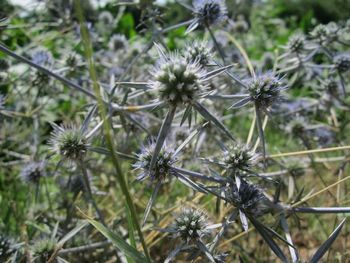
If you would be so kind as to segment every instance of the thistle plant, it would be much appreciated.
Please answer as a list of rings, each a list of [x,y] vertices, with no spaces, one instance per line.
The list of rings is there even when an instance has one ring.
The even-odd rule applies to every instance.
[[[339,234],[345,223],[338,215],[350,213],[350,208],[339,206],[346,203],[349,166],[347,152],[350,148],[348,134],[350,105],[347,93],[349,89],[349,71],[350,21],[337,20],[347,14],[335,12],[337,21],[324,24],[316,22],[330,19],[321,13],[322,2],[303,17],[291,10],[293,21],[283,19],[284,5],[277,10],[270,0],[227,3],[223,0],[194,0],[192,4],[169,2],[164,6],[155,2],[143,1],[119,2],[116,8],[102,0],[97,7],[86,1],[51,0],[47,2],[48,14],[38,8],[18,8],[5,3],[0,22],[0,216],[0,262],[7,262],[106,262],[111,261],[150,262],[232,262],[271,261],[316,263],[326,259],[326,254],[337,237],[339,242],[327,257],[346,261],[346,253],[340,252],[345,239]],[[318,248],[311,241],[298,252],[299,242],[294,242],[294,237],[301,235],[307,242],[311,237],[309,228],[330,237]],[[34,202],[28,201],[27,187],[30,183],[45,188],[47,194]],[[334,223],[323,225],[323,214]],[[295,30],[294,16],[302,27]],[[332,233],[328,225],[338,225]],[[248,242],[241,240],[250,232]],[[315,27],[309,32],[310,21]],[[183,13],[180,4],[189,11]],[[42,238],[50,232],[52,238]],[[319,234],[311,239],[321,240]],[[6,236],[13,236],[16,243]]]
[[[180,214],[178,214],[173,225],[168,228],[164,229],[159,229],[160,231],[165,232],[172,233],[174,238],[181,237],[182,243],[175,248],[169,255],[164,262],[169,262],[173,260],[180,252],[194,245],[196,249],[205,255],[210,262],[217,262],[207,246],[204,242],[203,239],[210,234],[210,232],[217,226],[209,224],[206,214],[202,211],[197,209],[191,208],[184,208]],[[199,255],[195,256],[198,257]]]

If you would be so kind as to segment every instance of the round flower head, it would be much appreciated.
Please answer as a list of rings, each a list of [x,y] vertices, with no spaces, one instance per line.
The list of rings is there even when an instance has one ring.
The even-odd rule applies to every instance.
[[[106,11],[102,11],[104,12],[101,12],[98,18],[98,22],[99,20],[102,24],[110,26],[110,24],[111,26],[114,20],[113,16],[110,12]]]
[[[143,180],[149,176],[153,182],[153,180],[159,181],[157,180],[164,180],[169,177],[172,173],[172,164],[176,163],[176,158],[173,157],[173,152],[168,150],[165,144],[163,146],[159,154],[158,155],[157,160],[152,171],[149,171],[150,165],[151,160],[153,155],[156,144],[154,141],[150,141],[148,145],[143,146],[140,153],[137,156],[138,161],[132,166],[143,171],[138,175],[137,180]]]
[[[249,183],[241,178],[241,183],[238,191],[237,184],[232,184],[228,185],[225,191],[225,195],[227,200],[235,206],[243,211],[243,212],[254,215],[260,215],[264,209],[263,202],[266,198],[266,197],[260,188],[253,184]]]
[[[199,24],[207,26],[216,24],[221,22],[225,20],[227,15],[227,8],[225,3],[224,0],[194,0],[193,5],[194,9],[194,13],[196,20]]]
[[[287,46],[290,51],[295,53],[299,53],[302,51],[303,51],[305,44],[305,39],[304,35],[300,34],[296,34],[294,35],[293,35],[289,38]]]
[[[298,137],[307,135],[306,134],[306,128],[307,122],[305,118],[301,116],[298,115],[289,122],[286,127],[286,131],[292,135]]]
[[[207,42],[203,41],[194,41],[193,43],[189,43],[187,44],[184,52],[184,56],[188,62],[197,62],[202,66],[206,66],[209,62],[212,57],[212,51],[211,49],[207,47]]]
[[[203,211],[191,208],[184,208],[181,214],[179,214],[175,220],[174,228],[175,236],[180,236],[184,241],[188,242],[196,239],[201,238],[209,233],[208,227],[207,216]]]
[[[324,86],[327,92],[332,95],[337,96],[339,91],[339,85],[337,81],[335,79],[331,78],[329,79],[328,79],[324,82]]]
[[[57,242],[55,240],[49,239],[44,239],[37,241],[32,247],[32,254],[35,259],[35,262],[43,263],[48,261],[54,252],[56,247]]]
[[[255,102],[259,109],[266,110],[274,103],[281,100],[281,91],[287,88],[283,85],[280,78],[276,76],[271,72],[259,75],[245,82],[247,87],[250,95],[250,99]]]
[[[311,37],[321,43],[325,42],[328,38],[329,34],[329,30],[326,25],[320,24],[319,23],[310,33]]]
[[[238,171],[248,171],[256,164],[258,160],[260,155],[255,153],[252,151],[250,149],[247,145],[242,145],[238,144],[236,145],[231,147],[224,152],[224,162],[226,169],[233,172],[234,173]]]
[[[14,251],[13,245],[14,245],[12,240],[6,236],[2,234],[0,234],[0,262],[7,262],[7,261],[11,255]]]
[[[84,133],[78,128],[74,125],[64,125],[60,126],[54,125],[53,127],[54,129],[51,136],[50,142],[52,151],[66,159],[74,161],[77,160],[82,160],[85,156],[87,152],[88,146],[89,146],[88,141]]]
[[[335,57],[334,59],[334,63],[337,70],[342,73],[346,72],[350,70],[350,53],[343,53],[345,54],[340,54]]]
[[[115,51],[119,50],[124,49],[128,46],[128,42],[125,36],[125,35],[120,34],[116,34],[112,36],[109,42],[109,48],[114,51]]]
[[[187,103],[200,96],[207,87],[204,80],[205,72],[197,61],[188,62],[185,58],[177,53],[173,53],[168,56],[162,55],[156,66],[153,70],[152,75],[156,79],[149,84],[151,88],[158,91],[160,99],[172,104],[176,104]]]
[[[20,174],[20,176],[23,182],[27,182],[36,184],[39,183],[40,179],[45,176],[45,162],[41,161],[39,162],[32,162],[25,165]]]

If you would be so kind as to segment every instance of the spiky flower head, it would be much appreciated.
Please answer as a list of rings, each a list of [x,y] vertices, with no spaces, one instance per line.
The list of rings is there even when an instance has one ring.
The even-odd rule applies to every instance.
[[[149,86],[153,89],[159,92],[160,99],[169,103],[177,105],[178,104],[187,103],[199,97],[207,87],[204,80],[205,72],[197,60],[189,62],[182,56],[177,53],[173,53],[168,55],[163,54],[151,72],[154,77],[154,81],[150,82]]]
[[[336,95],[338,94],[339,86],[338,82],[333,78],[329,78],[328,80],[327,78],[323,84],[327,92],[332,95]]]
[[[166,144],[164,144],[159,154],[158,155],[157,160],[152,170],[153,171],[149,171],[150,165],[151,160],[155,149],[156,143],[155,141],[150,141],[148,144],[143,146],[140,153],[137,156],[138,161],[132,166],[139,170],[140,168],[141,172],[136,179],[143,180],[150,176],[152,181],[154,180],[158,181],[167,179],[168,177],[172,175],[172,165],[177,161],[175,157],[173,157],[173,151],[167,148]]]
[[[14,251],[13,242],[13,240],[3,234],[0,234],[0,262],[6,262],[11,255]]]
[[[126,35],[118,34],[114,34],[111,38],[109,42],[109,48],[114,51],[125,49],[128,45],[128,42],[125,36]]]
[[[35,262],[42,263],[48,262],[48,261],[54,252],[56,247],[57,243],[55,240],[51,239],[43,239],[38,241],[31,247],[32,254],[35,260]]]
[[[287,88],[284,84],[283,86],[281,79],[277,76],[276,76],[271,72],[267,72],[267,73],[259,75],[246,81],[245,82],[249,92],[251,100],[255,102],[259,109],[266,110],[274,103],[280,101],[282,97],[281,95],[281,91]]]
[[[256,215],[260,215],[265,207],[263,203],[267,198],[259,187],[251,183],[249,183],[243,179],[241,179],[239,190],[236,184],[229,184],[225,191],[225,196],[228,201],[236,207],[240,209],[244,212],[248,214]]]
[[[105,25],[109,25],[108,26],[112,25],[112,24],[114,20],[113,15],[108,11],[103,11],[103,13],[102,11],[98,17],[98,21]]]
[[[306,134],[306,130],[307,120],[303,117],[299,115],[295,116],[297,117],[292,118],[292,119],[286,126],[286,131],[292,135],[295,136],[299,137],[307,135]]]
[[[289,39],[288,42],[287,46],[291,52],[298,53],[299,53],[304,50],[305,44],[305,36],[299,33],[299,34],[292,35]]]
[[[57,125],[53,125],[54,130],[51,134],[50,142],[52,151],[66,159],[74,161],[80,160],[84,159],[88,149],[89,144],[86,136],[83,131],[73,124],[63,125],[59,126]]]
[[[194,0],[193,3],[194,10],[194,14],[199,24],[207,26],[216,24],[222,22],[226,19],[227,13],[227,8],[224,0]]]
[[[174,227],[175,236],[180,236],[184,241],[188,242],[196,239],[201,238],[209,233],[208,226],[207,215],[202,211],[197,209],[191,208],[186,208],[176,217]]]
[[[327,26],[322,24],[318,24],[310,33],[311,37],[321,43],[327,41],[329,34],[329,30]]]
[[[243,15],[239,15],[237,18],[237,22],[236,20],[233,25],[233,30],[238,33],[241,34],[246,33],[248,31],[249,27],[249,25],[246,20],[244,16]]]
[[[31,162],[25,165],[22,170],[20,174],[20,179],[21,177],[22,181],[27,183],[27,182],[36,184],[39,183],[40,179],[46,176],[45,169],[45,163],[44,161],[40,161],[38,162]]]
[[[337,70],[342,73],[346,72],[350,70],[350,53],[342,53],[344,54],[340,54],[334,57],[334,64]]]
[[[213,53],[211,49],[207,47],[207,42],[205,41],[195,41],[187,44],[184,52],[184,56],[188,62],[197,62],[202,66],[206,66],[209,62],[213,55]]]
[[[248,171],[256,164],[258,160],[260,155],[251,150],[249,146],[240,144],[238,144],[228,148],[224,153],[224,161],[226,169],[230,171],[231,172],[235,173],[238,171]]]

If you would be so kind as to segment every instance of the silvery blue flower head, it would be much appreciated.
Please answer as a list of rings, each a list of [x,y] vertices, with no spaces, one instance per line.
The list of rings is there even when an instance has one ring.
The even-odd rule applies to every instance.
[[[350,70],[350,53],[342,53],[344,54],[340,54],[334,57],[334,63],[335,67],[340,73],[344,73]]]
[[[240,179],[240,185],[238,188],[236,184],[230,184],[226,187],[225,192],[225,198],[232,204],[247,214],[260,215],[265,207],[263,203],[267,198],[261,189],[255,185],[244,180],[245,179]]]
[[[193,4],[194,10],[194,14],[201,24],[206,25],[211,25],[219,23],[226,19],[227,13],[227,8],[224,0],[194,0]]]
[[[250,96],[250,100],[253,101],[258,108],[264,111],[268,111],[269,108],[276,102],[280,101],[282,97],[280,92],[284,90],[288,87],[283,84],[280,78],[271,72],[267,72],[266,74],[261,74],[246,81],[244,81],[245,85],[248,87],[248,91]]]
[[[125,36],[126,35],[119,34],[115,34],[110,38],[109,45],[108,43],[110,50],[115,51],[125,49],[127,46],[128,48],[128,42]]]
[[[238,144],[228,148],[224,153],[224,160],[225,168],[230,172],[236,173],[238,171],[250,171],[253,166],[258,162],[260,155],[251,150],[247,145]]]
[[[27,183],[27,182],[36,184],[39,183],[40,179],[46,176],[45,169],[45,163],[44,161],[40,161],[38,162],[31,162],[25,165],[22,170],[20,174],[20,179],[21,177],[22,181]]]
[[[316,26],[310,33],[311,38],[312,38],[319,42],[320,43],[324,43],[328,41],[329,34],[329,30],[327,26],[322,24],[320,24]]]
[[[184,57],[177,53],[171,53],[166,55],[163,51],[160,51],[160,58],[151,72],[155,79],[149,83],[150,88],[158,92],[160,100],[176,105],[190,102],[201,96],[208,87],[205,81],[206,73],[198,61],[194,61],[188,62]]]
[[[185,48],[184,55],[184,56],[188,62],[197,62],[202,66],[206,66],[210,61],[213,56],[213,51],[209,48],[208,47],[208,43],[205,41],[195,41],[187,44]]]
[[[289,38],[287,46],[290,51],[294,53],[299,53],[303,51],[305,47],[305,36],[299,33],[294,35],[293,35]]]
[[[209,224],[207,219],[207,215],[202,211],[197,209],[191,208],[185,208],[177,217],[173,226],[175,237],[180,236],[184,241],[188,242],[192,240],[199,239],[211,232],[208,229]]]
[[[75,125],[73,124],[69,124],[67,125],[63,125],[59,126],[57,125],[53,125],[54,130],[51,134],[50,143],[52,151],[63,158],[68,160],[75,161],[84,159],[88,149],[89,145],[88,140],[84,132]]]
[[[166,145],[164,144],[157,158],[156,162],[152,171],[149,171],[150,165],[151,160],[154,153],[154,149],[157,143],[151,140],[147,145],[143,145],[141,152],[137,154],[138,161],[132,166],[141,171],[137,178],[139,180],[143,180],[149,177],[157,182],[162,181],[169,178],[172,174],[172,165],[177,161],[175,157],[173,157],[173,151],[168,149]]]

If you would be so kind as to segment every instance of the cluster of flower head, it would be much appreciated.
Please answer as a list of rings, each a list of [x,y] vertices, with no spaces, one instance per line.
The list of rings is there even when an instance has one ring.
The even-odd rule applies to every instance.
[[[172,165],[176,162],[176,158],[173,156],[173,152],[167,149],[166,145],[163,146],[158,156],[155,164],[151,172],[149,169],[151,161],[154,151],[156,145],[154,141],[150,141],[149,144],[143,146],[140,153],[137,156],[138,161],[132,166],[143,171],[138,175],[137,179],[142,180],[149,177],[153,180],[164,180],[169,177],[172,173],[172,168],[171,170]]]
[[[50,141],[52,151],[66,159],[74,161],[75,160],[82,160],[85,156],[87,152],[88,146],[89,146],[88,141],[84,133],[79,128],[74,125],[65,125],[59,126],[55,125],[52,134]]]
[[[150,84],[151,87],[159,92],[160,99],[168,102],[172,104],[176,104],[187,103],[200,96],[207,87],[204,80],[205,72],[197,60],[189,62],[182,56],[176,53],[166,56],[168,57],[162,56],[153,70],[154,80]]]
[[[208,224],[206,215],[203,211],[191,208],[185,208],[179,216],[175,220],[174,231],[175,229],[176,236],[180,236],[184,241],[196,240],[194,239],[200,238],[209,233],[207,228]]]

